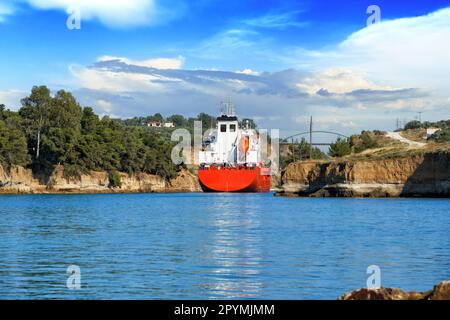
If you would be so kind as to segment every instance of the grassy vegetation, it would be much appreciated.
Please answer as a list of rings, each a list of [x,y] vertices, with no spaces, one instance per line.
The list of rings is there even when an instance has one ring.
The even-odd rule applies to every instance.
[[[380,148],[400,146],[399,142],[390,138],[386,137],[385,132],[379,131],[362,131],[361,134],[356,134],[351,136],[347,139],[343,139],[341,138],[331,145],[329,151],[329,155],[333,157],[346,157],[360,155],[364,156]]]
[[[442,120],[435,122],[420,122],[415,120],[410,122],[406,124],[402,132],[403,136],[411,140],[418,141],[425,141],[424,137],[426,134],[426,128],[436,128],[441,129],[428,138],[429,140],[437,143],[445,143],[450,142],[450,120]]]
[[[369,160],[390,159],[396,158],[409,157],[418,155],[422,155],[427,151],[424,149],[410,149],[403,147],[389,147],[385,148],[380,148],[373,151],[374,152],[366,153],[352,154],[344,159],[351,160]]]

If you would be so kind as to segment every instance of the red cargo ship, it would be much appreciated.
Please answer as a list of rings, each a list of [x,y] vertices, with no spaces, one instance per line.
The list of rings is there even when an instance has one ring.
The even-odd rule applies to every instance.
[[[259,134],[257,131],[248,127],[240,128],[238,120],[234,113],[234,106],[229,102],[224,105],[222,113],[217,119],[217,126],[216,130],[212,130],[208,137],[203,140],[202,150],[199,154],[199,160],[200,164],[198,172],[199,181],[202,187],[205,192],[269,192],[270,188],[271,168],[262,164]]]

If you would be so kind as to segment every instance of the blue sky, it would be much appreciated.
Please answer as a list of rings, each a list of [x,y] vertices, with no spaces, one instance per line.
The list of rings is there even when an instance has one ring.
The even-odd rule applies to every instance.
[[[449,60],[445,58],[449,47],[444,42],[449,40],[448,1],[440,0],[415,1],[373,0],[238,1],[128,0],[107,1],[67,0],[0,0],[0,69],[3,75],[0,79],[0,102],[16,109],[19,105],[19,97],[25,95],[33,85],[45,84],[54,90],[63,88],[73,91],[83,104],[92,105],[99,113],[123,117],[159,112],[166,114],[175,112],[191,115],[204,111],[214,113],[219,100],[230,95],[235,100],[242,114],[254,117],[267,127],[285,127],[287,131],[302,126],[310,113],[324,120],[318,124],[349,132],[368,127],[384,129],[393,125],[395,117],[411,119],[420,110],[431,119],[446,117],[450,100],[443,74],[448,71]],[[81,30],[69,30],[66,26],[67,10],[72,4],[81,9]],[[380,26],[366,27],[367,7],[373,4],[380,6],[382,20]],[[374,40],[377,46],[372,51],[366,42]]]

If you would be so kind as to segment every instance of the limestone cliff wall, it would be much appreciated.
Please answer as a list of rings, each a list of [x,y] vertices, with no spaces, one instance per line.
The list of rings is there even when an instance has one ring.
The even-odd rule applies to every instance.
[[[120,173],[122,186],[119,188],[109,188],[108,172],[95,172],[93,171],[88,174],[82,174],[79,179],[74,178],[66,179],[63,174],[64,171],[62,166],[58,166],[50,177],[39,176],[33,175],[32,171],[19,166],[13,166],[8,172],[0,165],[0,193],[8,193],[12,194],[19,193],[116,193],[139,192],[197,192],[202,190],[195,175],[183,169],[176,178],[169,181],[167,181],[159,176],[142,173],[130,176],[125,173]]]
[[[419,196],[429,196],[446,197],[450,196],[450,153],[430,153],[408,157],[374,160],[342,161],[319,162],[315,161],[301,161],[289,164],[282,178],[282,188],[278,194],[308,196],[333,196],[378,197]]]

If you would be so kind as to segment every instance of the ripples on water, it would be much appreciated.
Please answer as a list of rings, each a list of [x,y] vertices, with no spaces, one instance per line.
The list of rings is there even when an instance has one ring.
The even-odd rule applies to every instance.
[[[412,199],[311,199],[274,197],[270,194],[136,194],[132,195],[50,195],[0,196],[0,298],[73,298],[130,299],[221,299],[225,298],[252,299],[334,299],[346,291],[366,286],[366,267],[373,264],[380,266],[382,274],[382,285],[386,287],[400,287],[407,290],[427,290],[440,280],[450,279],[450,200]],[[77,291],[66,289],[66,268],[73,263],[81,268],[82,289]]]

